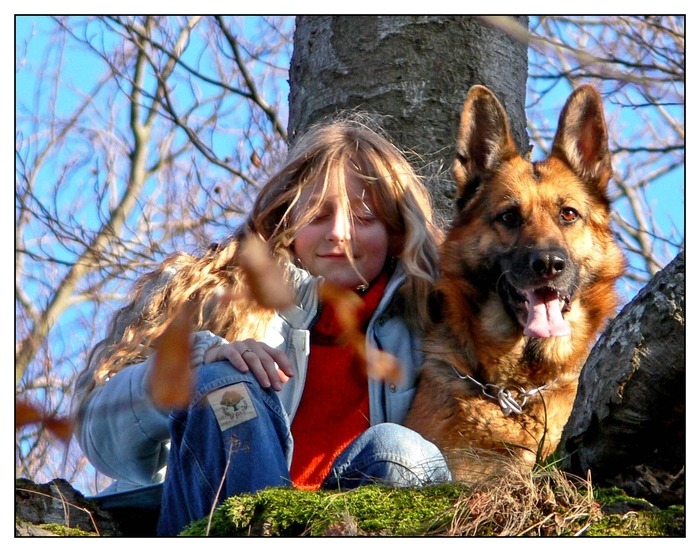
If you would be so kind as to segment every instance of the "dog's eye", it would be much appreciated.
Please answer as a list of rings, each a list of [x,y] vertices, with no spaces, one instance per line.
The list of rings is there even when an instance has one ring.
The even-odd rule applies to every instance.
[[[498,215],[496,219],[497,221],[507,227],[511,228],[515,228],[521,225],[522,219],[518,210],[514,208],[505,211]]]
[[[560,215],[561,219],[564,223],[569,224],[575,222],[579,217],[579,213],[574,209],[570,207],[565,207],[561,210]]]

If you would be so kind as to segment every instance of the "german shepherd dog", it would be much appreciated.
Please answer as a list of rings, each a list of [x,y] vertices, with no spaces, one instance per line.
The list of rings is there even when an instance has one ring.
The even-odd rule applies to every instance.
[[[435,443],[445,454],[456,480],[478,479],[494,471],[507,455],[529,467],[555,450],[575,399],[580,371],[596,336],[618,305],[614,284],[626,265],[610,227],[610,203],[606,190],[612,171],[601,99],[594,87],[586,85],[574,90],[562,111],[550,155],[546,160],[532,163],[517,153],[505,110],[492,92],[483,86],[473,86],[468,93],[461,118],[452,173],[457,185],[457,212],[441,251],[441,276],[436,286],[436,321],[426,337],[426,352],[413,405],[404,423]]]

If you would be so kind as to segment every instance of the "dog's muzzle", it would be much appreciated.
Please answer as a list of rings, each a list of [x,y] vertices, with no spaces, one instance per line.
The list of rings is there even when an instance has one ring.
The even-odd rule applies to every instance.
[[[561,249],[531,249],[515,259],[503,272],[505,277],[501,279],[501,297],[511,308],[517,320],[524,328],[523,332],[525,336],[539,338],[568,336],[572,333],[564,317],[565,313],[569,311],[574,287],[572,283],[572,272],[567,255]]]

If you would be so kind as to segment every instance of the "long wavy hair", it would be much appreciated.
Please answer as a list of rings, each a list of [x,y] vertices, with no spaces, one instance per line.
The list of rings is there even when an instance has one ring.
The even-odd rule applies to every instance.
[[[438,246],[443,234],[434,222],[430,197],[422,182],[404,156],[379,129],[372,127],[368,118],[356,114],[313,126],[290,148],[285,163],[261,189],[246,223],[224,244],[211,247],[200,257],[180,252],[167,258],[154,270],[136,281],[130,301],[115,313],[106,336],[91,352],[86,371],[92,375],[92,386],[103,382],[125,366],[146,359],[155,340],[184,305],[188,304],[194,308],[193,326],[195,330],[208,330],[229,340],[262,337],[265,325],[275,313],[249,301],[217,301],[224,292],[236,296],[245,283],[236,260],[238,245],[244,236],[254,234],[266,241],[274,257],[283,265],[296,262],[292,247],[296,233],[314,217],[324,201],[329,182],[334,178],[342,194],[347,176],[353,173],[364,181],[376,207],[376,214],[388,230],[390,260],[402,265],[407,277],[401,290],[402,300],[397,302],[407,321],[423,330],[429,321],[428,296],[437,275]],[[304,191],[312,186],[315,192],[313,204],[299,208],[298,203]],[[353,216],[347,207],[348,221]]]

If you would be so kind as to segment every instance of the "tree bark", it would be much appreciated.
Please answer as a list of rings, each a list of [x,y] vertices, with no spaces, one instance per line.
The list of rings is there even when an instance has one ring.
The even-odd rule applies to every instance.
[[[594,484],[609,484],[618,486],[633,496],[640,496],[660,505],[682,502],[684,497],[685,433],[685,254],[683,250],[668,266],[658,273],[618,315],[601,336],[584,366],[571,416],[563,434],[560,449],[564,469],[585,476],[590,471]]]
[[[120,536],[122,533],[117,523],[109,513],[103,511],[92,501],[87,499],[64,479],[57,479],[45,484],[38,484],[25,479],[17,479],[15,490],[15,536],[51,536],[56,534],[40,527],[49,524],[57,525],[106,536]]]
[[[527,71],[527,45],[512,39],[500,31],[471,16],[297,16],[293,51],[290,68],[290,102],[289,135],[291,140],[309,125],[340,110],[361,110],[377,116],[380,124],[403,150],[417,153],[413,163],[428,180],[439,221],[444,224],[452,219],[454,186],[450,174],[458,123],[467,91],[473,84],[484,84],[493,90],[502,101],[510,117],[518,146],[524,153],[529,149],[526,129],[525,102]],[[527,28],[528,18],[520,15],[517,20]]]

